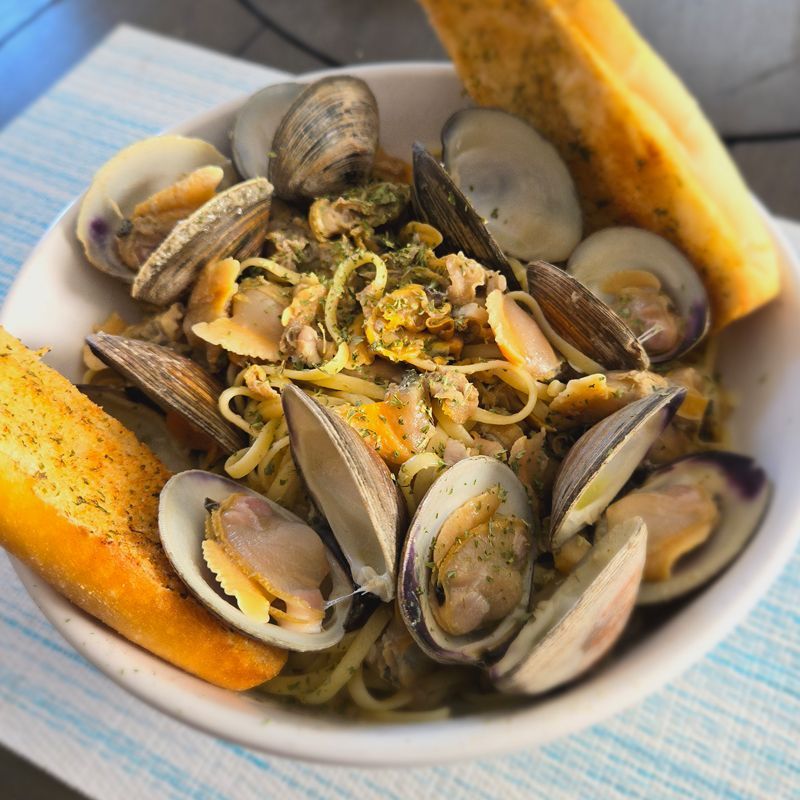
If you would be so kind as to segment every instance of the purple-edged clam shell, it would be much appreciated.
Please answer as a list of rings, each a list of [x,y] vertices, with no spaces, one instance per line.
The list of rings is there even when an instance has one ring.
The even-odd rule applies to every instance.
[[[499,484],[506,493],[499,508],[499,513],[517,516],[530,526],[534,524],[531,508],[524,488],[510,468],[495,459],[484,456],[474,456],[458,462],[447,470],[434,482],[418,508],[410,526],[402,555],[398,585],[398,603],[401,614],[413,638],[427,655],[440,663],[481,664],[487,656],[507,642],[526,620],[535,552],[531,551],[524,579],[525,590],[518,606],[512,613],[488,630],[457,636],[447,633],[436,622],[429,600],[432,550],[441,527],[451,514],[470,499]]]
[[[205,166],[220,166],[225,174],[220,190],[232,182],[234,175],[229,160],[212,145],[200,139],[170,135],[145,139],[124,148],[99,169],[81,203],[76,232],[90,263],[98,269],[126,283],[132,283],[135,275],[120,259],[114,246],[115,234],[124,218],[130,215],[138,203],[179,180],[192,171]]]
[[[673,600],[698,588],[716,576],[738,556],[758,527],[766,511],[771,495],[771,485],[763,469],[751,457],[729,452],[712,451],[686,456],[654,471],[640,488],[653,490],[675,485],[702,485],[713,495],[720,512],[720,518],[708,541],[678,560],[669,579],[658,582],[644,582],[640,588],[638,603],[645,605]]]

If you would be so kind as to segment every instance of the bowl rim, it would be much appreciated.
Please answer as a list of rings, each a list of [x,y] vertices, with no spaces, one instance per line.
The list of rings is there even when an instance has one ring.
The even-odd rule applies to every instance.
[[[291,710],[274,709],[250,697],[213,687],[148,653],[72,605],[21,562],[9,557],[26,590],[63,638],[112,681],[155,708],[194,727],[264,753],[329,764],[359,766],[416,766],[441,764],[502,754],[546,743],[599,722],[630,707],[683,672],[721,640],[747,614],[781,571],[800,537],[800,505],[782,538],[737,591],[730,590],[742,571],[741,558],[715,584],[691,602],[692,614],[677,614],[659,632],[616,663],[613,671],[602,669],[590,679],[519,709],[429,722],[407,723],[356,723],[338,718],[333,721]],[[389,62],[320,70],[295,76],[304,81],[335,74],[351,74],[367,79],[386,76],[412,79],[455,76],[452,64],[437,62]],[[758,204],[788,271],[796,281],[800,275],[800,259],[768,211]],[[187,133],[234,111],[246,99],[244,95],[169,128],[165,133]],[[61,212],[26,259],[17,276],[37,261],[45,243],[62,225],[65,216],[79,202],[80,196]],[[14,301],[15,278],[0,311],[0,325]],[[685,646],[664,650],[659,641],[669,635],[679,637]],[[149,668],[134,670],[126,669],[135,651]],[[725,612],[720,615],[718,595],[725,598]],[[226,703],[220,703],[220,691],[226,694]],[[271,724],[265,725],[265,708]]]

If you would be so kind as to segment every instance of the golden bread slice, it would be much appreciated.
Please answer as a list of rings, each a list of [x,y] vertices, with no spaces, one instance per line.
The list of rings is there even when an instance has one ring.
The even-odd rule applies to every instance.
[[[577,183],[588,231],[614,224],[637,225],[665,236],[684,251],[700,272],[712,300],[713,325],[717,330],[774,298],[780,289],[778,260],[772,239],[735,165],[691,94],[639,34],[612,0],[420,0],[472,98],[481,105],[498,107],[525,118],[558,148]]]
[[[0,545],[35,570],[68,599],[127,638],[168,661],[216,685],[236,690],[248,689],[273,677],[284,665],[286,653],[228,630],[189,594],[167,560],[160,543],[157,525],[158,497],[170,473],[133,434],[91,402],[63,377],[40,361],[38,357],[0,327],[0,505]]]

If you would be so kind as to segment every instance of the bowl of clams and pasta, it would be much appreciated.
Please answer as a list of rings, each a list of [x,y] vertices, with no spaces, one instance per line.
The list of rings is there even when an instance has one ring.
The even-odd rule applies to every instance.
[[[4,314],[18,320],[43,262],[60,264],[41,302],[54,313],[33,338],[59,342],[51,362],[154,448],[175,474],[161,493],[161,539],[169,559],[191,592],[229,625],[290,652],[282,674],[255,690],[239,695],[207,685],[144,653],[85,616],[61,626],[66,602],[19,567],[29,591],[67,638],[109,675],[145,700],[204,729],[268,752],[339,763],[419,764],[501,752],[550,740],[621,710],[676,675],[721,638],[752,605],[788,556],[797,528],[797,509],[780,488],[789,468],[785,440],[799,433],[787,417],[790,377],[779,377],[790,337],[797,265],[784,243],[788,285],[779,303],[716,336],[704,286],[683,254],[656,234],[624,226],[587,232],[573,182],[554,148],[525,122],[499,110],[470,108],[450,67],[435,65],[391,65],[330,72],[274,86],[162,136],[132,144],[112,159],[34,253]]]

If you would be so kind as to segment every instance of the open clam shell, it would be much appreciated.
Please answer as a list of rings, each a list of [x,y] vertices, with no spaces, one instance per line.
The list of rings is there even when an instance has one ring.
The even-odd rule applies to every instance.
[[[620,637],[634,607],[645,561],[647,530],[641,519],[635,518],[609,530],[592,548],[568,576],[545,596],[535,601],[530,620],[515,637],[502,657],[489,670],[490,679],[500,691],[533,695],[540,694],[575,679],[602,658]]]
[[[315,401],[299,388],[288,384],[281,393],[295,463],[317,508],[326,519],[349,566],[355,583],[385,601],[391,601],[395,596],[398,550],[401,545],[407,519],[405,503],[385,463],[343,419]]]
[[[372,167],[378,143],[379,125],[377,102],[366,82],[350,76],[334,76],[317,81],[304,88],[285,113],[273,137],[272,146],[274,157],[270,159],[269,176],[279,197],[289,201],[311,200],[321,196],[340,192],[348,186],[366,180]]]
[[[543,259],[554,261],[566,260],[580,241],[582,229],[582,216],[574,183],[568,169],[555,148],[525,121],[505,111],[488,108],[471,108],[458,111],[449,118],[442,131],[443,162],[448,174],[470,201],[503,251],[524,261]]]
[[[148,446],[171,472],[180,472],[191,468],[192,464],[189,452],[179,445],[168,429],[164,416],[153,408],[131,398],[125,390],[110,386],[94,385],[77,385],[81,392],[135,435],[139,441]]]
[[[204,266],[208,263],[230,257],[243,260],[258,253],[264,241],[274,187],[264,178],[256,178],[235,185],[215,196],[186,219],[179,222],[137,273],[132,288],[132,297],[165,307],[187,290]]]
[[[528,606],[535,553],[531,551],[528,565],[523,574],[523,594],[515,610],[488,630],[457,636],[448,633],[438,624],[432,608],[429,593],[432,552],[439,532],[450,515],[470,499],[499,484],[505,495],[497,512],[515,516],[531,527],[533,520],[530,504],[523,486],[508,467],[495,459],[484,456],[475,456],[459,461],[440,476],[429,489],[417,510],[410,526],[403,552],[398,588],[398,605],[402,616],[415,641],[428,656],[441,663],[480,664],[487,655],[502,646],[524,622]]]
[[[269,172],[270,154],[273,150],[273,139],[282,119],[294,101],[303,90],[303,85],[298,83],[280,83],[268,86],[252,95],[244,104],[237,114],[231,134],[231,146],[234,162],[238,171],[243,178],[267,177]]]
[[[350,610],[351,583],[333,554],[328,553],[331,583],[330,598],[345,597],[330,608],[319,632],[296,631],[271,623],[260,623],[252,619],[223,597],[216,587],[214,577],[205,564],[202,550],[206,512],[204,504],[207,499],[219,503],[235,493],[251,495],[267,502],[276,515],[294,523],[306,524],[289,511],[247,488],[227,478],[198,470],[190,470],[173,476],[162,489],[159,505],[159,532],[166,555],[178,574],[192,593],[210,610],[225,622],[248,635],[274,645],[297,651],[315,651],[331,647],[340,641],[345,631],[345,622]]]
[[[584,527],[595,523],[632,475],[652,445],[673,417],[685,395],[685,388],[669,387],[655,392],[626,406],[597,423],[582,436],[569,451],[561,466],[554,485],[550,533],[551,549],[557,549]]]
[[[413,182],[413,192],[412,197],[416,213],[426,222],[438,230],[452,247],[479,261],[482,265],[499,270],[504,274],[512,287],[518,287],[518,282],[504,253],[489,231],[484,221],[461,190],[436,159],[420,143],[415,143],[412,150]]]
[[[614,311],[576,279],[561,269],[544,261],[537,261],[527,266],[528,291],[538,303],[547,321],[557,334],[580,352],[608,370],[647,370],[650,364],[649,356],[632,330]]]
[[[219,411],[218,399],[224,387],[195,362],[159,345],[104,333],[88,335],[86,340],[92,352],[105,363],[115,369],[166,411],[174,411],[211,438],[227,453],[235,452],[245,444],[245,435],[226,420]]]
[[[675,246],[662,237],[642,229],[622,226],[603,229],[587,237],[575,250],[569,260],[567,270],[605,303],[611,302],[612,296],[607,290],[608,281],[616,274],[632,271],[649,272],[657,278],[664,292],[669,296],[682,323],[682,332],[674,347],[662,352],[655,351],[646,344],[652,362],[661,362],[676,358],[689,350],[707,334],[710,323],[710,305],[704,286],[692,264]]]
[[[135,275],[121,260],[114,245],[118,228],[123,221],[131,215],[136,205],[157,192],[173,184],[196,169],[207,166],[220,166],[226,174],[221,187],[231,184],[234,176],[229,160],[212,145],[200,139],[177,136],[160,136],[139,141],[121,150],[98,171],[81,203],[77,225],[77,236],[83,246],[88,261],[99,270],[128,283],[133,282]]]
[[[679,485],[704,487],[713,497],[720,512],[719,519],[708,540],[680,558],[673,569],[671,577],[660,582],[642,582],[637,603],[646,605],[669,601],[685,595],[705,584],[732,562],[745,546],[758,527],[766,511],[771,493],[770,485],[763,470],[749,457],[733,453],[716,451],[689,455],[653,472],[637,491],[653,491]]]

